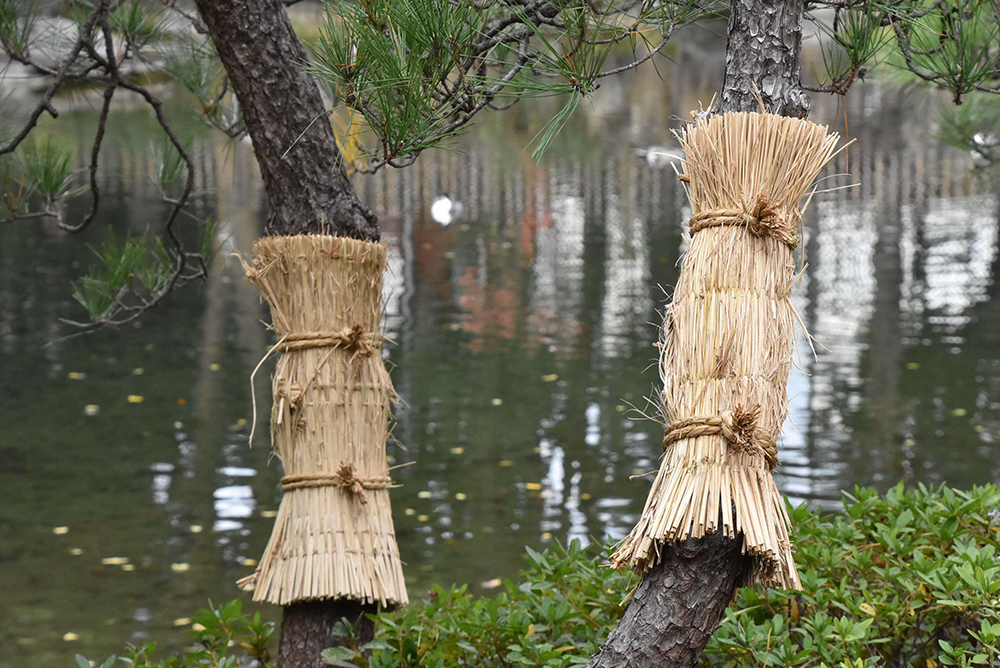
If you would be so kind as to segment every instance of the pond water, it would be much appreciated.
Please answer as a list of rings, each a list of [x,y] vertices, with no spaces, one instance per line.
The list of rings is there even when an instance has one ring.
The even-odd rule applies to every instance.
[[[513,577],[523,562],[523,547],[575,540],[607,542],[623,537],[639,513],[660,450],[661,425],[645,417],[659,384],[655,365],[658,315],[677,276],[687,202],[673,172],[639,160],[634,149],[669,141],[669,129],[715,90],[721,66],[696,39],[674,53],[677,76],[661,79],[651,67],[605,83],[593,104],[582,106],[541,164],[534,164],[523,150],[554,108],[555,101],[526,104],[487,119],[462,142],[463,153],[428,152],[410,169],[356,177],[357,188],[380,215],[392,265],[386,279],[388,360],[401,401],[389,453],[400,467],[391,501],[412,599],[424,596],[430,583],[466,583],[483,592],[495,577]],[[95,659],[149,637],[174,650],[189,642],[184,620],[199,607],[240,595],[234,584],[261,554],[280,495],[280,468],[261,437],[247,447],[252,414],[249,375],[270,345],[265,311],[231,253],[248,253],[262,226],[265,202],[248,145],[228,145],[193,123],[188,127],[198,159],[198,213],[222,221],[221,250],[208,281],[176,295],[133,327],[78,337],[60,318],[80,318],[69,284],[85,272],[96,235],[70,239],[45,222],[0,228],[0,592],[0,668],[70,666],[77,651]],[[813,120],[848,126],[858,141],[831,171],[853,174],[830,183],[860,182],[860,186],[819,195],[805,217],[806,272],[793,299],[816,343],[815,356],[802,337],[798,367],[789,384],[791,416],[782,437],[778,484],[791,500],[835,508],[844,488],[944,482],[960,487],[1000,480],[1000,297],[997,286],[999,190],[972,172],[968,155],[939,146],[931,136],[939,102],[925,95],[870,81],[853,89],[845,110],[832,98],[816,97]],[[119,232],[139,233],[163,214],[150,178],[152,124],[144,109],[117,109],[102,169],[104,215]],[[82,167],[96,114],[84,104],[49,130],[75,143]],[[462,217],[446,227],[431,220],[430,202],[445,193],[464,204]],[[256,380],[261,433],[266,433],[267,372]],[[79,215],[89,203],[84,198],[70,208]]]

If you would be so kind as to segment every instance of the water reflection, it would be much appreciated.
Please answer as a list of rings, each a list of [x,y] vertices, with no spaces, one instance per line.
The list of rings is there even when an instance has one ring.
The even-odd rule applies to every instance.
[[[685,246],[679,223],[689,212],[675,175],[637,158],[634,148],[666,141],[666,113],[682,113],[703,83],[673,84],[667,99],[614,99],[579,117],[545,164],[530,164],[518,150],[532,137],[535,117],[522,110],[489,119],[462,154],[428,153],[411,169],[359,180],[359,190],[381,215],[390,260],[385,282],[386,330],[395,343],[384,351],[403,402],[397,408],[390,462],[401,487],[392,491],[399,542],[416,597],[430,581],[483,583],[516,573],[526,543],[618,540],[632,527],[658,460],[662,427],[657,422],[656,322]],[[269,458],[265,422],[269,388],[265,372],[255,382],[261,420],[252,450],[246,446],[252,418],[248,376],[269,347],[262,306],[230,253],[248,253],[262,225],[261,194],[244,146],[226,147],[207,134],[196,140],[201,212],[224,222],[212,280],[173,299],[131,332],[105,332],[73,340],[59,317],[73,314],[66,284],[86,266],[87,249],[43,224],[0,229],[0,409],[8,433],[0,446],[0,557],[10,619],[0,630],[12,653],[0,665],[65,666],[75,652],[110,653],[126,638],[153,637],[177,648],[187,639],[172,620],[188,616],[207,599],[226,600],[263,550],[280,494],[280,469]],[[960,487],[1000,478],[996,444],[1000,431],[1000,301],[997,294],[999,203],[994,189],[969,175],[968,156],[940,148],[925,138],[931,116],[912,100],[869,83],[848,101],[851,129],[861,140],[830,172],[851,172],[862,186],[819,195],[805,218],[805,272],[792,297],[813,342],[800,333],[798,363],[789,384],[790,418],[783,432],[779,484],[791,498],[829,506],[852,484],[947,481]],[[111,215],[121,228],[139,229],[161,211],[143,171],[151,166],[142,143],[129,140],[142,122],[124,114],[102,167]],[[444,194],[463,204],[461,216],[444,227],[431,217],[430,205]],[[819,97],[816,116],[833,119],[836,103]],[[59,640],[69,630],[81,636],[76,647]]]

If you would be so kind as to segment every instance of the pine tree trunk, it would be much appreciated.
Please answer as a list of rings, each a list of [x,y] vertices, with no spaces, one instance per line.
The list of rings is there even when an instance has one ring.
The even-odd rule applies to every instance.
[[[801,27],[804,3],[800,0],[731,0],[725,76],[718,112],[759,112],[763,110],[780,115],[801,118],[808,116],[810,102],[800,85],[801,63]]]
[[[239,103],[261,172],[270,208],[265,233],[279,235],[326,232],[376,242],[379,237],[376,217],[357,198],[344,170],[343,165],[317,84],[298,64],[306,61],[306,54],[294,31],[281,0],[196,0],[197,7],[215,44]]]
[[[356,196],[346,174],[316,81],[298,67],[307,57],[295,34],[281,0],[195,0],[222,61],[239,102],[261,172],[270,209],[265,234],[290,235],[322,232],[370,241],[380,240],[377,219]],[[343,641],[333,635],[333,626],[344,617],[354,624],[358,642],[368,642],[375,628],[363,613],[376,611],[376,607],[349,600],[327,600],[296,603],[284,608],[277,668],[319,668],[324,665],[319,652]]]
[[[588,668],[692,668],[697,665],[711,635],[716,629],[727,607],[750,572],[751,562],[741,551],[742,536],[730,539],[716,534],[662,548],[662,558],[644,577],[618,625],[611,633],[608,640],[588,664]],[[801,88],[801,26],[803,7],[801,0],[731,0],[725,79],[717,112],[758,112],[763,111],[804,119],[809,112],[809,100]]]

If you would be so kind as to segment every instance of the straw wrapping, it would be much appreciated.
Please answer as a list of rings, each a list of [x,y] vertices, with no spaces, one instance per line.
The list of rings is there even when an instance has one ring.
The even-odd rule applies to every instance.
[[[379,350],[383,340],[380,329],[383,312],[382,277],[387,265],[387,249],[380,244],[323,235],[267,236],[255,243],[253,261],[244,265],[247,279],[255,283],[269,306],[279,354],[272,381],[271,438],[284,469],[283,494],[270,538],[255,572],[237,583],[243,588],[254,588],[253,599],[283,605],[299,601],[344,598],[394,607],[409,602],[388,499],[392,483],[386,468],[386,446],[393,403],[397,397]]]
[[[797,248],[799,240],[797,230],[801,224],[801,217],[794,211],[786,215],[763,194],[757,196],[747,208],[720,208],[703,211],[693,216],[689,222],[691,235],[705,228],[717,226],[742,226],[758,238],[771,237],[785,244],[793,251]]]
[[[662,459],[637,523],[610,557],[612,567],[629,567],[643,575],[659,561],[663,546],[719,533],[742,542],[743,553],[753,556],[754,568],[749,584],[801,588],[791,549],[787,508],[770,472],[777,462],[775,441],[787,414],[787,382],[792,363],[796,312],[789,295],[796,280],[794,250],[798,244],[802,213],[817,175],[835,154],[839,137],[824,127],[797,119],[757,113],[728,113],[695,120],[678,135],[685,155],[681,177],[691,208],[691,239],[671,303],[666,307],[660,343],[663,415],[667,424]]]
[[[663,440],[663,450],[679,441],[696,437],[721,434],[729,444],[751,455],[763,457],[772,471],[778,463],[777,446],[773,437],[757,427],[759,407],[755,411],[749,412],[740,410],[710,417],[693,417],[672,421],[666,428]]]

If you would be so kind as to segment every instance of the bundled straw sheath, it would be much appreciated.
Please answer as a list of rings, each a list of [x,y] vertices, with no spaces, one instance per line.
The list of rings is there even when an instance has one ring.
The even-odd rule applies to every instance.
[[[662,398],[667,421],[662,462],[639,521],[612,556],[614,567],[629,566],[643,574],[657,562],[660,546],[720,531],[731,538],[742,532],[744,552],[756,557],[755,584],[801,588],[792,557],[785,503],[770,474],[778,458],[775,445],[787,412],[786,385],[790,369],[796,315],[789,299],[796,273],[792,252],[797,245],[804,199],[823,166],[834,156],[838,136],[813,123],[769,114],[733,113],[698,120],[679,136],[685,152],[682,175],[692,209],[691,239],[672,302],[666,310],[661,349]]]
[[[382,276],[386,266],[386,248],[376,244],[336,236],[265,237],[255,244],[253,264],[245,267],[247,279],[256,284],[269,305],[280,354],[273,381],[272,440],[284,467],[283,496],[271,536],[256,572],[240,581],[241,586],[254,588],[254,600],[284,605],[303,600],[346,598],[392,606],[405,604],[408,600],[395,538],[388,493],[391,482],[386,465],[386,443],[391,405],[396,396],[381,356]]]

